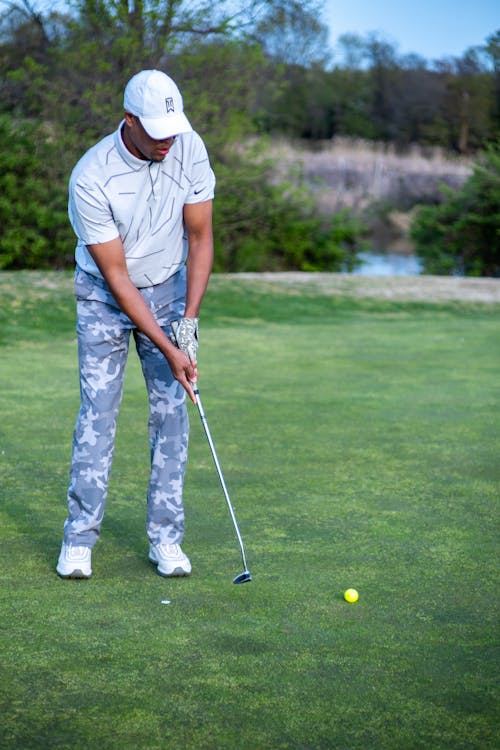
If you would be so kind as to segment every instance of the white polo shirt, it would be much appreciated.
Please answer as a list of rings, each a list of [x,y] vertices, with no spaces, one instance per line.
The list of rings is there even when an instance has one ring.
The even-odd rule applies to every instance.
[[[129,276],[137,288],[159,284],[166,280],[184,265],[188,250],[183,221],[183,206],[209,200],[214,197],[215,179],[204,143],[199,135],[194,132],[178,135],[163,162],[149,162],[137,158],[129,152],[123,142],[121,134],[122,122],[118,130],[95,145],[77,163],[70,178],[68,211],[70,220],[78,239],[75,256],[78,266],[94,276],[103,277],[85,246],[103,243],[120,237],[123,244]]]

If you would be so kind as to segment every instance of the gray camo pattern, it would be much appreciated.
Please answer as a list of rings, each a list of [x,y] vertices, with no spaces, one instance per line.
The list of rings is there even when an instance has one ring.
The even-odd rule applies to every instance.
[[[68,517],[64,526],[64,540],[67,544],[93,547],[99,536],[106,505],[109,478],[112,466],[117,421],[122,398],[125,369],[132,334],[141,364],[149,399],[149,435],[151,466],[147,497],[146,530],[149,540],[154,544],[180,544],[184,534],[183,488],[188,448],[189,426],[184,389],[173,377],[166,359],[147,337],[137,331],[131,321],[119,308],[103,280],[95,278],[78,268],[75,275],[75,292],[77,300],[77,325],[81,404],[74,432],[68,496]],[[169,336],[171,322],[182,317],[185,305],[186,273],[184,268],[163,283],[139,290],[158,322]]]

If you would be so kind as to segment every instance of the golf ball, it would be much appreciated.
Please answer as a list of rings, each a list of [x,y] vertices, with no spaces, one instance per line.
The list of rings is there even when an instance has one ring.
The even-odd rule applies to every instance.
[[[350,588],[344,592],[344,598],[347,602],[352,603],[356,602],[358,600],[359,596],[359,595],[356,589]]]

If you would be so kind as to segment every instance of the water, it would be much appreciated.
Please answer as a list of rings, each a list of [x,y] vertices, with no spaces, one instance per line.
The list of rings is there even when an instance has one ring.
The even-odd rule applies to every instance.
[[[403,255],[389,252],[385,253],[363,252],[358,256],[362,264],[352,273],[356,275],[385,276],[416,276],[420,275],[422,268],[421,261],[416,257],[412,255]]]

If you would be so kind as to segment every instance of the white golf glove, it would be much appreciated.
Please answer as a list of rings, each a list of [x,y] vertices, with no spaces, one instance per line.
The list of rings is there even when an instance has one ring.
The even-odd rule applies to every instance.
[[[178,348],[186,354],[193,363],[197,361],[198,339],[198,318],[188,318],[184,317],[179,321],[172,322],[172,325]]]

